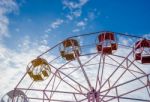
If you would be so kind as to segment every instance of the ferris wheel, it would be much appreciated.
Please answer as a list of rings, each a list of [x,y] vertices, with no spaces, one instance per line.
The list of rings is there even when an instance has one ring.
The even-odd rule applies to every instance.
[[[26,72],[14,89],[2,97],[1,102],[150,102],[150,41],[149,39],[131,35],[114,32],[108,31],[100,31],[102,32],[97,32],[75,36],[70,37],[52,47],[31,61],[27,66]]]

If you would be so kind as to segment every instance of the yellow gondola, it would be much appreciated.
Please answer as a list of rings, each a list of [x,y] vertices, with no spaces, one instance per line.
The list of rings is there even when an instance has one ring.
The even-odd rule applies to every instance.
[[[48,63],[45,59],[41,58],[37,58],[31,61],[31,62],[27,67],[27,72],[30,77],[35,81],[40,81],[44,80],[49,77],[51,71],[50,67]]]

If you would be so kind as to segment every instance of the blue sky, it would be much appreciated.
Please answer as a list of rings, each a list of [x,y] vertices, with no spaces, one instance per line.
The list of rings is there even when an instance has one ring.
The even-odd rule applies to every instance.
[[[150,11],[149,13],[150,8],[149,3],[150,5],[150,0],[0,0],[0,64],[2,65],[0,68],[0,83],[2,83],[0,87],[0,97],[5,93],[13,89],[23,75],[26,71],[26,67],[29,62],[44,51],[49,48],[66,38],[71,36],[80,34],[106,30],[135,35],[142,36],[146,35],[150,37]],[[130,42],[127,38],[124,42]],[[118,40],[123,42],[122,40]]]
[[[150,1],[148,0],[120,0],[114,0],[116,1],[108,0],[43,0],[18,0],[13,2],[17,3],[16,4],[17,8],[12,12],[8,12],[6,15],[9,20],[9,25],[7,26],[9,31],[8,35],[10,35],[10,37],[3,37],[3,40],[6,45],[13,48],[18,44],[23,37],[28,36],[32,38],[32,40],[41,40],[41,36],[47,35],[49,40],[49,44],[53,45],[59,41],[67,37],[74,35],[91,32],[103,30],[107,30],[138,35],[142,36],[144,34],[148,34],[150,31],[149,27],[150,21],[150,11],[149,13],[150,5],[149,7]],[[54,42],[53,38],[57,39]]]

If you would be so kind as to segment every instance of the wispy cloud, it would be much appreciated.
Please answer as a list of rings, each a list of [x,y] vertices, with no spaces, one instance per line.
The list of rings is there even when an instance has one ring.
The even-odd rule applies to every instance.
[[[90,1],[88,0],[76,0],[78,1],[70,0],[62,0],[63,8],[63,10],[67,10],[64,15],[65,15],[66,18],[62,19],[57,19],[53,22],[51,24],[49,28],[48,29],[47,28],[45,32],[47,33],[59,27],[62,24],[73,20],[76,21],[71,23],[75,23],[76,27],[74,28],[73,28],[72,32],[78,32],[85,29],[85,27],[88,23],[89,20],[93,20],[100,15],[100,11],[99,13],[98,10],[96,8],[89,10],[91,11],[85,12],[85,15],[87,16],[82,16],[82,12],[83,14],[82,10],[85,5]],[[80,28],[77,27],[82,27]],[[68,13],[68,9],[69,11]]]
[[[70,9],[75,9],[80,8],[85,5],[88,1],[89,0],[78,0],[78,2],[76,2],[72,0],[63,0],[63,4]]]
[[[100,12],[95,8],[96,9],[92,9],[92,10],[88,12],[88,14],[87,18],[91,20],[93,20],[99,16],[100,14]]]
[[[53,30],[54,29],[59,28],[59,25],[60,27],[62,23],[63,25],[64,21],[63,19],[56,19],[55,21],[51,23],[49,28],[48,29],[47,28],[45,32],[47,33]]]
[[[8,36],[9,31],[8,28],[9,22],[9,18],[7,16],[8,13],[11,13],[17,11],[18,9],[19,8],[17,3],[13,0],[0,0],[0,37],[7,36]]]
[[[76,28],[74,28],[74,30],[71,31],[75,32],[76,30],[75,29],[79,29],[78,32],[85,29],[86,28],[86,24],[87,26],[90,21],[94,21],[100,14],[100,13],[96,8],[94,9],[93,9],[87,12],[87,16],[86,16],[81,20],[76,23]],[[72,19],[69,15],[70,18],[68,19],[72,20],[73,18]]]
[[[80,17],[82,13],[82,7],[89,1],[87,0],[80,0],[77,2],[76,2],[72,0],[63,0],[63,2],[62,2],[64,6],[64,9],[69,9],[70,12],[68,13],[66,17],[71,20],[75,17]]]
[[[26,67],[28,63],[32,60],[36,58],[36,56],[40,54],[44,51],[48,49],[50,47],[47,44],[47,42],[46,35],[42,40],[38,41],[34,41],[28,36],[24,36],[26,37],[23,37],[18,45],[15,50],[9,48],[2,43],[0,43],[0,60],[1,64],[3,64],[0,68],[0,84],[1,82],[0,91],[0,98],[7,92],[13,89],[18,82],[25,73],[26,71]],[[10,83],[12,84],[9,84]]]
[[[59,27],[64,21],[62,19],[58,19],[51,24],[51,28],[53,28],[54,29]]]
[[[146,34],[142,37],[148,38],[146,39],[150,39],[150,32],[149,34]]]
[[[73,17],[70,15],[65,16],[70,20],[73,20]]]
[[[81,21],[77,23],[77,26],[79,27],[83,27],[87,24],[83,21]]]
[[[82,30],[85,29],[85,28],[87,24],[87,18],[85,18],[85,19],[76,23],[76,25],[75,29],[72,30],[72,32],[75,32],[73,33],[78,32]]]
[[[81,30],[79,29],[73,29],[72,32],[79,32]]]

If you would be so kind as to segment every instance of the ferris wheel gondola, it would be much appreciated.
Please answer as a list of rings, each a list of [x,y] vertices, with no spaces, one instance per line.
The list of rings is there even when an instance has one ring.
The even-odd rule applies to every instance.
[[[40,81],[45,80],[48,76],[49,78],[49,76],[51,72],[51,71],[50,67],[48,63],[45,59],[41,58],[37,58],[31,61],[31,62],[27,67],[27,72],[30,77],[35,81]]]
[[[23,91],[16,89],[18,90],[13,90],[8,92],[7,94],[2,97],[1,102],[29,102],[27,98],[27,97]]]
[[[98,52],[100,52],[104,54],[112,54],[116,49],[117,51],[117,45],[118,47],[115,36],[113,32],[103,32],[98,36],[99,44],[98,43],[97,48]]]
[[[140,63],[145,64],[146,63],[150,63],[150,40],[145,39],[141,39],[143,40],[140,40],[135,43],[134,50],[135,51],[134,56],[135,56],[135,60],[140,61]]]
[[[69,61],[71,60],[75,60],[76,57],[80,55],[79,52],[80,54],[80,49],[79,51],[80,47],[78,41],[74,39],[67,39],[63,41],[61,47],[60,48],[60,52],[62,57]]]

